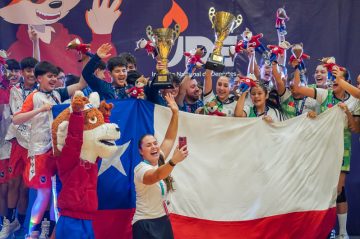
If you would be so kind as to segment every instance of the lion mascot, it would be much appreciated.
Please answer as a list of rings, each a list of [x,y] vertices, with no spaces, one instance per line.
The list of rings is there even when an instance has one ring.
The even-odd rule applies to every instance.
[[[66,239],[67,238],[75,239],[80,238],[94,238],[94,234],[92,226],[92,218],[98,207],[97,188],[97,181],[98,167],[96,163],[98,158],[110,158],[116,152],[117,148],[115,141],[120,138],[120,130],[117,124],[108,123],[109,118],[113,105],[102,101],[101,104],[97,93],[92,93],[87,99],[82,92],[76,92],[71,102],[71,106],[58,115],[52,125],[52,136],[54,147],[54,153],[58,170],[58,175],[62,184],[62,188],[58,197],[58,204],[60,216],[56,226],[56,238]]]

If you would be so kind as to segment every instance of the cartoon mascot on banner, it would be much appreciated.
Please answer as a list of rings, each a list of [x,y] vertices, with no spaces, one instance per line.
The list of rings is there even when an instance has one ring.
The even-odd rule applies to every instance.
[[[75,38],[79,38],[82,43],[81,37],[70,33],[67,28],[58,22],[66,16],[70,11],[76,7],[81,0],[11,0],[9,4],[0,9],[0,17],[6,21],[13,24],[21,24],[18,29],[16,36],[17,40],[9,47],[8,52],[11,52],[11,57],[19,61],[25,57],[32,56],[33,44],[29,37],[28,30],[34,30],[38,39],[40,49],[41,59],[49,61],[56,65],[64,69],[66,73],[70,73],[80,75],[82,67],[82,64],[64,64],[64,62],[72,62],[77,59],[76,52],[69,51],[63,52],[69,42]],[[122,0],[103,0],[100,5],[100,0],[93,0],[92,9],[86,11],[84,20],[79,13],[78,20],[80,22],[85,20],[90,29],[92,33],[92,40],[91,45],[93,49],[97,49],[103,42],[111,42],[111,36],[114,24],[121,15],[121,11],[119,10]],[[111,55],[117,55],[114,46]]]
[[[117,124],[107,123],[113,106],[114,105],[105,103],[105,101],[100,102],[98,93],[94,93],[90,94],[89,99],[85,97],[82,92],[78,91],[73,98],[71,106],[58,115],[52,125],[52,136],[54,148],[54,153],[58,170],[58,175],[62,184],[62,188],[58,197],[58,206],[60,210],[60,218],[56,226],[56,238],[83,238],[82,235],[94,235],[91,220],[98,208],[97,187],[97,182],[98,168],[97,161],[99,157],[104,158],[110,158],[115,154],[117,147],[115,143],[120,137],[120,130]],[[69,223],[73,226],[68,228]]]

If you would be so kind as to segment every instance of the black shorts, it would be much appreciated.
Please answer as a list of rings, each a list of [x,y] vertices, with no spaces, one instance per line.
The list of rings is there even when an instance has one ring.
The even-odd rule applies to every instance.
[[[153,219],[146,219],[140,220],[134,223],[132,227],[133,237],[133,239],[172,239],[174,238],[172,229],[170,221],[168,216],[164,216],[159,218]]]

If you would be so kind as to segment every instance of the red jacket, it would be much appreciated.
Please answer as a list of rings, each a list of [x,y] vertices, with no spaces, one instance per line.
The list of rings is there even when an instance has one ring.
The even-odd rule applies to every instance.
[[[61,215],[79,219],[92,220],[94,214],[97,210],[98,206],[97,187],[97,181],[98,167],[96,163],[94,164],[80,159],[80,154],[83,141],[84,118],[82,113],[72,113],[69,120],[68,133],[65,143],[60,156],[56,158],[56,162],[58,170],[59,177],[62,184],[62,188],[58,197],[58,207],[59,205]]]

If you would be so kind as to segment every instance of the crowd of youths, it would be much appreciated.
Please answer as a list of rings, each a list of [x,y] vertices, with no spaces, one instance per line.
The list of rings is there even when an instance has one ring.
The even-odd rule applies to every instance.
[[[164,140],[160,145],[154,136],[146,135],[139,140],[139,152],[144,160],[135,169],[135,183],[137,195],[136,210],[133,222],[133,238],[145,238],[150,235],[156,235],[150,238],[172,238],[172,231],[163,199],[172,188],[172,179],[170,175],[176,164],[185,159],[188,153],[186,146],[176,149],[171,161],[167,160],[176,138],[178,121],[178,111],[224,117],[261,117],[269,124],[305,114],[312,118],[337,104],[346,113],[348,126],[344,130],[344,157],[338,187],[337,210],[340,230],[339,238],[348,238],[346,228],[347,208],[345,186],[345,179],[350,170],[351,146],[351,132],[360,132],[360,75],[357,79],[357,86],[353,86],[348,71],[335,68],[331,73],[336,79],[329,79],[326,67],[322,64],[317,65],[314,75],[315,85],[307,85],[307,78],[311,73],[298,68],[301,63],[296,60],[286,67],[286,53],[270,63],[257,65],[254,48],[249,47],[243,52],[249,57],[249,64],[246,76],[239,75],[233,79],[223,74],[214,81],[212,71],[206,69],[204,79],[197,79],[189,72],[180,77],[171,74],[173,89],[157,89],[149,79],[144,86],[144,93],[140,100],[147,100],[156,104],[170,107],[173,115]],[[4,239],[16,233],[28,234],[26,238],[49,238],[55,225],[49,211],[51,199],[51,178],[56,172],[55,164],[51,157],[52,148],[50,122],[52,118],[49,112],[54,104],[68,103],[75,91],[82,90],[86,96],[93,92],[97,92],[102,100],[131,98],[129,91],[142,75],[137,69],[136,58],[130,53],[123,53],[118,56],[113,56],[105,63],[102,59],[108,58],[112,47],[107,42],[98,48],[95,55],[84,60],[82,76],[76,76],[46,61],[41,61],[36,35],[30,31],[29,35],[34,45],[34,57],[26,57],[19,62],[14,59],[6,59],[6,65],[9,76],[0,82],[0,94],[5,101],[0,105],[1,126],[0,149],[0,214],[2,218],[2,228],[0,232],[0,239]],[[37,190],[36,198],[31,210],[30,225],[24,225],[29,194],[28,187]],[[257,84],[249,88],[243,87],[244,79],[252,79]],[[160,70],[166,67],[159,60],[155,69]],[[278,31],[280,44],[285,36]],[[288,75],[286,68],[294,70]],[[25,233],[23,228],[30,228]]]

